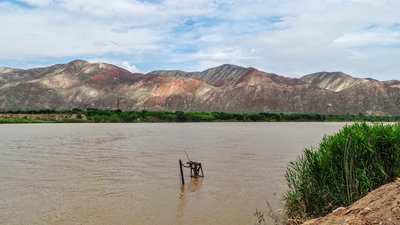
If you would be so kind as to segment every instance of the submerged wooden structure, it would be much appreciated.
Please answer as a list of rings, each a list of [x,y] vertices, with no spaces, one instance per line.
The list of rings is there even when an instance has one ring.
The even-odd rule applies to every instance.
[[[180,172],[181,174],[182,184],[185,184],[183,172],[183,168],[181,167],[189,168],[190,170],[190,177],[198,178],[200,177],[204,177],[203,169],[202,168],[202,164],[199,162],[189,161],[185,163],[188,165],[183,164],[181,160],[179,160]]]

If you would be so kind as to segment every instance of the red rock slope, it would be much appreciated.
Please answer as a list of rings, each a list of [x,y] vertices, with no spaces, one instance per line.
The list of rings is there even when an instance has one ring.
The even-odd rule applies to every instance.
[[[154,71],[147,74],[132,73],[119,67],[103,63],[91,63],[81,60],[77,60],[66,64],[60,64],[49,67],[24,70],[5,68],[0,68],[0,110],[53,109],[59,110],[77,108],[85,109],[90,108],[131,110],[203,111],[207,112],[218,111],[243,113],[248,112],[316,113],[323,114],[337,114],[400,115],[400,81],[381,82],[373,79],[356,79],[342,73],[329,73],[325,72],[308,75],[299,79],[285,77],[270,73],[266,73],[253,68],[247,68],[231,65],[224,65],[201,72],[188,73],[181,71]]]

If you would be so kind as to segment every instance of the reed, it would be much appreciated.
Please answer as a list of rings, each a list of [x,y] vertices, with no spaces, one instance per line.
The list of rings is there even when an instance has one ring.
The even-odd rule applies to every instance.
[[[325,136],[317,149],[305,149],[303,153],[297,160],[290,162],[285,176],[288,186],[288,191],[283,195],[284,207],[288,218],[296,220],[300,222],[307,219],[326,215],[334,209],[341,206],[348,206],[361,198],[371,191],[382,185],[390,182],[400,175],[400,125],[386,125],[379,123],[369,125],[364,122],[346,126],[336,134],[331,136]]]

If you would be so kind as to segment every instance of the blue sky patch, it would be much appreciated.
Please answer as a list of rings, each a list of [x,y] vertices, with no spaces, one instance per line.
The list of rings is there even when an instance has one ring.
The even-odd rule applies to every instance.
[[[152,0],[140,0],[52,1],[48,6],[44,0],[0,0],[3,7],[0,14],[0,32],[1,36],[0,49],[0,67],[28,68],[67,63],[76,59],[91,61],[101,61],[134,70],[136,68],[143,72],[164,69],[174,69],[192,71],[201,71],[211,67],[229,63],[289,76],[299,76],[320,71],[342,71],[347,73],[369,75],[381,80],[398,79],[399,70],[398,61],[400,57],[400,22],[397,17],[400,10],[400,1],[383,1],[379,0],[355,1],[351,4],[341,1],[303,1],[283,0],[277,1],[209,0],[184,0],[180,1]]]
[[[27,9],[31,9],[35,8],[35,7],[28,4],[24,2],[13,0],[0,0],[0,4],[2,2],[7,2],[20,7],[23,8]]]

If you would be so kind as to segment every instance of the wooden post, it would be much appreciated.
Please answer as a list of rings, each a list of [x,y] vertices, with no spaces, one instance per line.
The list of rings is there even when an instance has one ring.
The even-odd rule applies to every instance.
[[[182,165],[182,161],[180,159],[179,162],[180,170],[182,182],[183,186],[185,183],[183,173]]]
[[[200,167],[202,175],[203,178],[204,176],[204,175],[201,163],[200,162]]]
[[[193,173],[192,175],[193,169],[193,164],[190,164],[190,177],[193,177]]]

